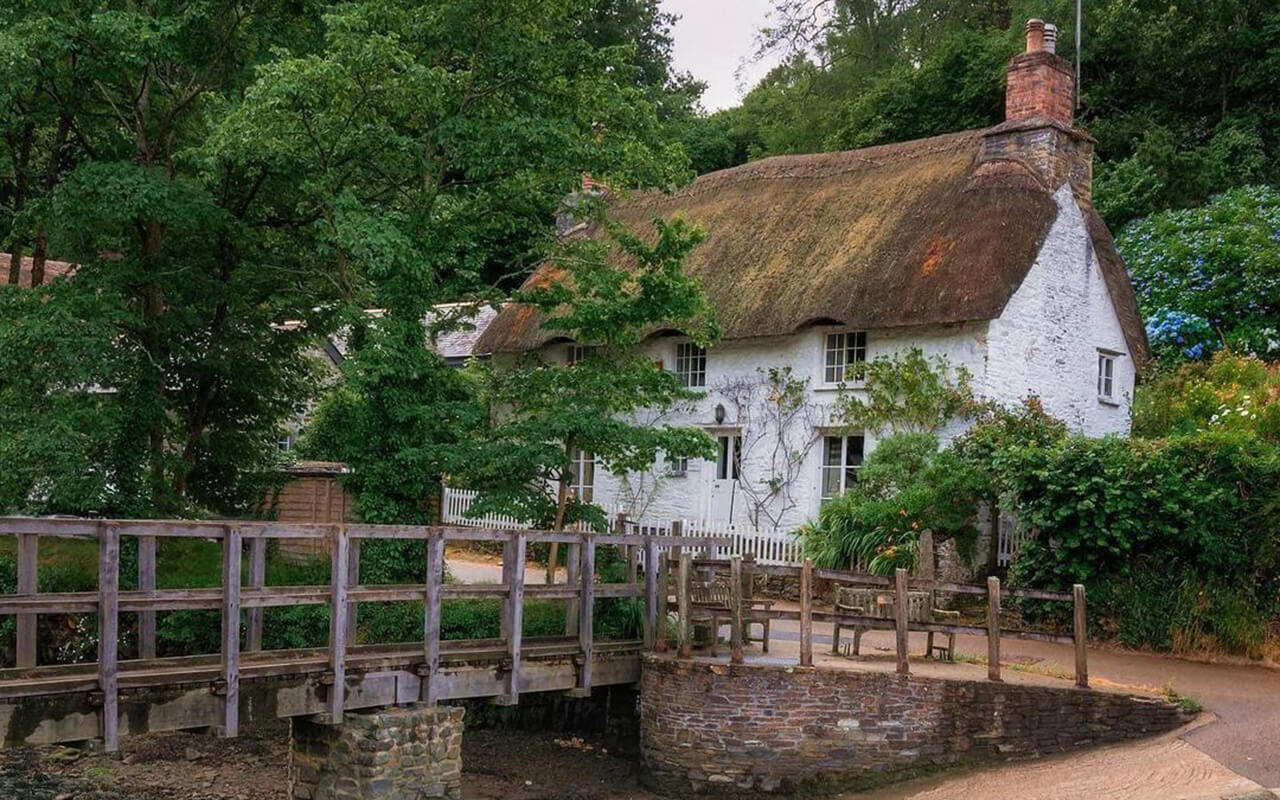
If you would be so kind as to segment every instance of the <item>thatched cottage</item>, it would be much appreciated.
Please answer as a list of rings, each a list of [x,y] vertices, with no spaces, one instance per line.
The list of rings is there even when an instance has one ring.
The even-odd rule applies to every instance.
[[[578,454],[577,490],[606,505],[616,504],[635,516],[661,521],[682,517],[787,529],[815,513],[821,500],[843,490],[875,443],[872,432],[850,434],[832,427],[828,407],[840,382],[856,382],[859,363],[916,346],[968,369],[978,394],[1010,405],[1035,394],[1049,412],[1090,436],[1128,432],[1134,379],[1149,354],[1143,326],[1124,264],[1090,199],[1093,139],[1073,125],[1075,90],[1071,66],[1055,53],[1056,30],[1035,19],[1027,25],[1027,48],[1008,65],[1006,120],[993,128],[847,152],[769,158],[701,177],[676,195],[646,192],[617,203],[615,215],[632,226],[681,211],[709,234],[686,263],[708,291],[724,331],[724,340],[706,352],[673,331],[658,332],[643,345],[647,351],[707,396],[674,422],[700,425],[720,442],[715,462],[658,464],[650,475],[613,476],[595,468],[590,454]],[[477,351],[496,354],[537,351],[549,360],[572,359],[578,346],[537,325],[533,317],[512,306],[499,313],[477,342]],[[790,367],[794,376],[807,380],[808,409],[785,430],[765,419],[761,373],[771,367]],[[782,493],[765,488],[785,480]]]

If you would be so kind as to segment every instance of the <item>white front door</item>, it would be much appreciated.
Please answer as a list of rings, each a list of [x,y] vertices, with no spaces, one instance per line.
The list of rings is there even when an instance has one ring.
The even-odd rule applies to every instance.
[[[735,433],[720,433],[716,435],[717,453],[710,477],[708,520],[715,523],[732,524],[738,519],[745,519],[745,502],[738,484],[740,475],[742,437]]]

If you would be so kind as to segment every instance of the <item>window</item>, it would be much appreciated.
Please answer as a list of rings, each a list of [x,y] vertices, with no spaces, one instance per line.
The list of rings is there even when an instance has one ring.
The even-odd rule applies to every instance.
[[[717,437],[718,451],[716,465],[716,478],[720,480],[738,480],[740,476],[742,437],[737,435],[722,435]]]
[[[824,378],[826,384],[836,384],[846,380],[859,381],[863,379],[867,352],[866,343],[866,331],[827,334],[825,349],[825,367]]]
[[[594,454],[575,449],[571,454],[572,476],[570,491],[574,498],[581,502],[588,503],[593,501],[595,465]]]
[[[706,383],[706,350],[692,342],[677,343],[676,352],[676,371],[686,387],[704,387]]]
[[[294,439],[292,435],[287,434],[278,440],[277,444],[280,451],[285,452],[289,452],[293,449]]]
[[[582,362],[596,353],[598,349],[596,346],[571,344],[567,346],[566,359],[566,364],[573,365]]]
[[[668,476],[681,477],[686,475],[688,471],[688,464],[689,460],[687,457],[679,458],[673,458],[668,456],[664,456],[665,471]]]
[[[860,435],[851,436],[825,436],[823,440],[823,456],[821,482],[821,498],[825,500],[838,496],[849,489],[857,480],[857,474],[863,462],[864,450],[864,437]]]
[[[1098,358],[1097,390],[1099,399],[1110,402],[1115,402],[1115,354],[1100,351]]]

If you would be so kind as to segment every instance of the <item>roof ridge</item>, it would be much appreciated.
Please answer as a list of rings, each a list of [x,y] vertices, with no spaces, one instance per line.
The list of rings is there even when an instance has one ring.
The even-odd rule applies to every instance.
[[[965,147],[982,134],[982,128],[895,143],[888,143],[859,149],[802,154],[782,154],[701,175],[692,184],[669,195],[658,192],[646,192],[627,198],[628,204],[647,204],[668,199],[693,198],[725,186],[755,180],[804,179],[825,179]],[[830,165],[825,169],[819,168],[824,164]]]

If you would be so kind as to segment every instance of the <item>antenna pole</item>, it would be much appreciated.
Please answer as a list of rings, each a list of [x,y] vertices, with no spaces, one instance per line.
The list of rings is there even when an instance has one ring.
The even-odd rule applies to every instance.
[[[1081,37],[1082,21],[1081,6],[1082,0],[1076,0],[1075,8],[1076,12],[1075,31],[1075,69],[1076,73],[1075,90],[1075,110],[1078,111],[1081,88]]]

